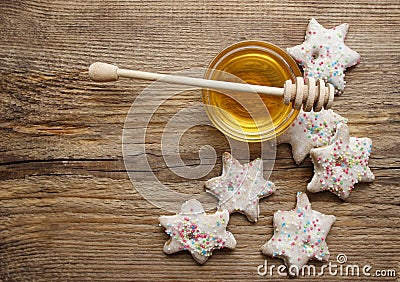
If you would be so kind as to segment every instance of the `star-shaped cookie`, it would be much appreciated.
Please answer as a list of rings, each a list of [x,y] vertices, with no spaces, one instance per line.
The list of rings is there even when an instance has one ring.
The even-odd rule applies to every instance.
[[[287,131],[277,138],[277,144],[287,143],[291,144],[293,157],[297,165],[300,164],[309,153],[312,148],[314,148],[329,145],[332,141],[332,139],[336,132],[337,123],[347,123],[347,119],[343,117],[331,110],[322,110],[319,112],[305,112],[301,110],[297,118],[290,128]]]
[[[356,183],[361,182],[371,182],[375,179],[368,165],[370,155],[372,147],[372,141],[368,138],[358,138],[349,136],[349,130],[346,124],[341,123],[337,127],[337,132],[333,139],[332,144],[325,147],[317,148],[311,150],[310,155],[314,165],[314,175],[311,181],[307,186],[307,190],[311,192],[316,192],[328,190],[344,199],[348,198]]]
[[[263,176],[263,164],[262,159],[258,158],[247,164],[241,165],[239,161],[234,158],[231,154],[225,152],[222,157],[223,165],[222,175],[208,180],[205,184],[207,192],[212,194],[219,199],[219,209],[222,210],[227,209],[229,213],[240,212],[246,215],[249,221],[253,222],[257,221],[259,214],[259,199],[270,195],[275,191],[275,187],[273,183],[264,179]]]
[[[273,220],[274,230],[274,234],[270,240],[262,246],[261,251],[266,255],[274,257],[279,257],[283,259],[289,271],[289,275],[296,275],[301,268],[311,260],[328,261],[330,255],[326,241],[326,238],[332,225],[336,219],[334,215],[325,215],[317,211],[312,210],[309,200],[306,194],[299,192],[297,194],[297,203],[296,208],[290,211],[279,211],[275,212]]]
[[[170,254],[184,250],[189,251],[195,260],[201,264],[205,263],[212,254],[213,250],[217,249],[226,248],[234,249],[236,245],[236,241],[233,235],[226,230],[229,219],[229,214],[227,210],[219,211],[211,215],[206,214],[200,202],[194,199],[191,199],[183,204],[179,213],[173,216],[161,216],[159,219],[160,224],[166,229],[165,231],[171,238],[164,244],[164,253]]]
[[[287,49],[288,53],[298,62],[303,66],[305,78],[309,77],[313,77],[317,79],[324,79],[335,86],[337,90],[338,95],[344,90],[345,85],[344,76],[344,71],[348,68],[357,64],[360,60],[360,55],[355,51],[346,46],[344,42],[349,26],[347,23],[342,24],[331,29],[326,29],[313,18],[310,22],[307,29],[304,43]]]

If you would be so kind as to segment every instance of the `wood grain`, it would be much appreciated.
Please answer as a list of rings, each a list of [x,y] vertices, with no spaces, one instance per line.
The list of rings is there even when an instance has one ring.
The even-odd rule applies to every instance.
[[[348,118],[352,135],[372,138],[374,146],[370,164],[377,180],[371,184],[359,184],[349,200],[344,202],[328,192],[309,195],[314,209],[337,217],[328,240],[333,262],[338,253],[345,253],[352,264],[370,264],[374,269],[396,269],[398,280],[400,255],[399,124],[400,3],[395,0],[373,1],[312,1],[181,1],[144,0],[140,1],[120,1],[2,0],[0,7],[0,280],[5,281],[56,281],[233,280],[238,281],[272,279],[257,275],[257,267],[267,259],[269,263],[279,265],[282,261],[262,256],[259,248],[272,234],[272,215],[276,209],[293,209],[296,191],[304,191],[312,175],[312,163],[308,158],[298,167],[292,159],[289,145],[278,146],[276,162],[271,177],[278,189],[276,194],[261,202],[261,218],[257,224],[251,224],[241,215],[233,214],[229,226],[239,243],[234,251],[220,250],[203,266],[199,266],[184,252],[169,256],[163,254],[162,247],[167,238],[156,219],[165,212],[150,204],[136,191],[125,170],[121,141],[125,118],[136,96],[148,86],[148,82],[122,80],[117,83],[99,84],[88,81],[87,68],[94,61],[105,61],[125,67],[157,72],[169,72],[196,67],[205,67],[222,48],[245,39],[266,40],[284,48],[301,43],[309,19],[313,17],[329,28],[347,21],[351,26],[345,43],[361,54],[362,63],[346,72],[347,85],[345,94],[334,105],[335,111]],[[200,92],[193,91],[172,97],[158,108],[149,124],[146,138],[147,158],[162,183],[186,193],[199,193],[203,180],[218,175],[221,168],[220,161],[204,179],[189,180],[176,176],[163,162],[160,141],[162,129],[173,115],[189,105],[201,105]],[[199,164],[198,149],[208,144],[214,147],[218,156],[230,148],[226,138],[212,127],[193,127],[185,133],[180,144],[181,156],[187,165]],[[359,277],[367,281],[393,281],[397,278]],[[324,275],[326,281],[343,281],[351,278]],[[259,145],[251,145],[251,158],[260,155]],[[275,274],[274,281],[288,280]],[[307,281],[320,279],[307,277]]]

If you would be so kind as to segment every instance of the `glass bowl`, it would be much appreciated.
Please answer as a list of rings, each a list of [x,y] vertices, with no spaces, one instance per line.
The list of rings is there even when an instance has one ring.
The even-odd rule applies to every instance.
[[[215,126],[224,134],[240,141],[251,142],[260,142],[273,139],[288,129],[297,117],[299,111],[293,109],[291,104],[284,106],[282,97],[276,97],[254,93],[240,93],[203,89],[202,98],[207,115]],[[261,41],[243,41],[232,45],[221,51],[210,63],[204,76],[206,79],[230,81],[277,87],[283,87],[285,81],[290,79],[294,82],[296,76],[303,76],[296,62],[283,50],[273,44]]]

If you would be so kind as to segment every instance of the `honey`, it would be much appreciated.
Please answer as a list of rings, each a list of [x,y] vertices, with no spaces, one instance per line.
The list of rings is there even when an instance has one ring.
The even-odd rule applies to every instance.
[[[255,93],[229,93],[203,89],[203,101],[207,114],[216,127],[226,135],[241,141],[252,142],[258,142],[272,139],[281,134],[290,126],[298,115],[298,111],[292,109],[292,105],[284,105],[281,97],[262,95]],[[296,63],[288,54],[278,47],[270,43],[258,41],[244,41],[233,45],[220,52],[210,64],[204,78],[209,79],[240,82],[251,84],[279,87],[283,87],[285,81],[290,79],[294,81],[296,76],[302,75]]]

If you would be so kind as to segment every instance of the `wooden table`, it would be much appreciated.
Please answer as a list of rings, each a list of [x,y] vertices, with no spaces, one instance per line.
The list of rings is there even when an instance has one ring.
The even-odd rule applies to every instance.
[[[136,191],[125,170],[121,141],[125,118],[136,97],[148,86],[149,82],[123,80],[117,83],[97,84],[88,79],[87,67],[94,61],[110,62],[129,68],[166,73],[197,67],[205,67],[222,48],[241,40],[250,39],[269,41],[283,47],[293,46],[302,42],[309,19],[314,17],[327,28],[346,22],[350,24],[346,44],[361,54],[361,63],[346,72],[347,90],[335,103],[334,110],[349,119],[351,135],[373,139],[373,149],[370,164],[377,181],[371,184],[360,183],[347,201],[342,201],[329,192],[308,195],[315,210],[338,217],[328,237],[332,263],[340,253],[346,254],[349,264],[372,265],[372,272],[379,269],[395,269],[399,278],[400,243],[399,134],[399,100],[400,4],[397,0],[374,1],[323,1],[158,1],[120,1],[2,0],[0,6],[0,180],[0,276],[2,281],[89,281],[174,280],[287,280],[275,273],[273,277],[257,275],[257,267],[267,259],[269,264],[279,265],[283,261],[262,256],[260,248],[272,235],[272,215],[277,209],[288,210],[294,207],[296,191],[305,191],[314,170],[309,157],[299,167],[293,162],[289,145],[278,146],[275,166],[270,179],[277,185],[277,193],[261,202],[261,217],[257,224],[250,223],[240,214],[232,215],[228,228],[236,237],[238,245],[234,251],[218,250],[205,265],[199,266],[185,251],[168,257],[161,250],[168,237],[158,225],[158,216],[168,213],[149,203]],[[149,124],[146,139],[147,157],[160,182],[184,193],[200,193],[203,189],[203,181],[220,174],[221,160],[205,178],[191,180],[179,177],[168,169],[162,159],[160,141],[162,129],[173,115],[185,107],[201,104],[200,90],[172,97],[156,110]],[[192,166],[199,163],[198,150],[204,145],[212,145],[219,156],[230,149],[226,138],[213,127],[199,126],[186,131],[180,142],[181,155],[185,163]],[[260,146],[254,143],[250,146],[251,158],[259,157]],[[325,273],[324,280],[335,281],[350,279]],[[393,281],[397,278],[364,277],[358,279],[382,281]],[[312,281],[320,278],[306,277]]]

